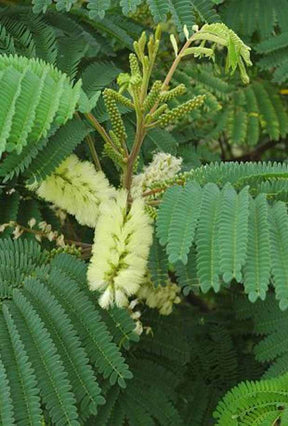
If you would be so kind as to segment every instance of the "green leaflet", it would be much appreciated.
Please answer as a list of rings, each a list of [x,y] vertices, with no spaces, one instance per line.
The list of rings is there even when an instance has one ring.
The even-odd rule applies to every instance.
[[[3,310],[3,317],[5,321],[11,344],[16,365],[20,381],[21,388],[25,402],[26,413],[20,417],[20,421],[22,420],[22,416],[27,418],[27,424],[36,425],[40,423],[42,415],[40,405],[39,389],[38,388],[34,370],[31,365],[23,344],[12,316],[7,305],[3,305],[2,312]]]
[[[188,261],[185,265],[180,261],[175,264],[176,275],[177,277],[177,281],[183,289],[183,294],[186,295],[191,292],[198,293],[199,291],[199,280],[197,276],[197,272],[196,267],[197,267],[196,256],[196,249],[193,244],[188,255]]]
[[[14,419],[13,415],[13,411],[11,395],[11,390],[10,385],[8,381],[6,371],[1,358],[0,356],[0,403],[1,409],[0,418],[1,424],[13,424]]]
[[[150,9],[156,23],[166,20],[166,16],[169,11],[169,4],[167,1],[159,0],[147,0],[148,6],[149,4]]]
[[[177,186],[168,189],[165,193],[163,198],[163,202],[159,210],[157,220],[157,236],[161,245],[166,245],[169,239],[169,228],[171,224],[174,212],[178,211],[177,210],[177,202],[181,195],[181,188]]]
[[[170,207],[174,212],[171,218],[168,233],[168,240],[166,248],[170,263],[175,263],[179,260],[186,264],[188,260],[187,256],[190,248],[193,242],[198,218],[200,213],[201,199],[201,188],[197,183],[191,182],[186,185],[181,191],[176,203]]]
[[[54,341],[58,351],[65,364],[69,379],[75,394],[77,403],[80,403],[85,416],[89,417],[90,414],[96,414],[98,405],[104,403],[104,398],[100,394],[100,389],[95,377],[94,373],[89,363],[87,355],[85,351],[81,346],[81,342],[74,329],[67,315],[61,306],[45,286],[36,280],[31,279],[25,281],[25,295],[33,305],[40,317],[47,325],[48,331],[55,336]]]
[[[258,382],[245,382],[241,383],[226,394],[224,398],[219,403],[214,414],[217,421],[216,425],[223,426],[236,426],[240,424],[246,425],[257,424],[272,424],[285,417],[287,420],[288,400],[288,374],[285,374],[275,379],[256,381]]]
[[[39,390],[35,386],[36,382],[34,372],[29,364],[26,353],[17,331],[15,332],[15,325],[7,307],[3,307],[0,317],[1,355],[2,366],[6,371],[7,381],[11,390],[10,396],[11,398],[11,407],[10,416],[13,416],[13,422],[21,421],[23,418],[27,418],[29,424],[36,424],[39,419],[40,406],[39,401]],[[15,401],[13,396],[18,394],[18,401]]]
[[[203,192],[201,212],[199,219],[196,236],[197,254],[197,273],[202,291],[207,292],[212,287],[215,291],[219,291],[220,287],[220,277],[219,254],[219,232],[218,219],[220,203],[220,193],[219,188],[213,183],[205,185]]]
[[[287,372],[288,348],[287,328],[288,320],[288,311],[281,311],[274,295],[270,291],[264,301],[259,300],[253,305],[243,297],[237,299],[234,305],[236,313],[238,319],[242,321],[247,319],[252,320],[253,327],[252,332],[256,335],[261,337],[261,340],[254,346],[253,351],[257,360],[265,365],[265,372],[262,378],[267,378],[276,377]]]
[[[0,240],[0,288],[7,288],[6,293],[0,292],[3,314],[0,315],[0,336],[2,344],[0,350],[0,365],[1,387],[6,389],[6,397],[0,396],[5,411],[0,410],[2,418],[13,418],[12,422],[37,425],[42,421],[44,404],[51,420],[57,424],[81,424],[92,415],[96,415],[99,404],[103,404],[102,390],[98,383],[98,373],[109,378],[112,385],[117,381],[125,387],[124,380],[132,376],[120,353],[117,345],[112,342],[112,334],[118,344],[122,344],[122,336],[126,335],[127,341],[137,339],[132,335],[135,325],[126,311],[112,310],[109,326],[110,333],[101,317],[95,308],[95,303],[89,300],[90,293],[85,284],[86,264],[69,255],[63,254],[55,256],[51,265],[46,252],[42,253],[37,243],[20,239],[15,241],[7,240]],[[72,279],[77,278],[78,282]]]
[[[112,385],[118,382],[121,387],[126,387],[125,379],[130,379],[132,375],[119,352],[118,348],[112,341],[112,337],[106,326],[101,320],[100,316],[95,307],[95,303],[90,302],[87,294],[80,292],[78,284],[70,279],[67,279],[58,269],[52,268],[50,278],[47,283],[50,289],[53,293],[55,297],[64,307],[70,311],[70,318],[79,335],[84,336],[86,341],[85,346],[88,355],[104,378],[109,378]],[[93,316],[93,327],[91,322]]]
[[[238,195],[232,186],[227,184],[224,188],[221,203],[219,219],[219,242],[220,264],[220,270],[223,275],[224,282],[228,283],[234,278],[240,283],[242,279],[241,269],[246,259],[246,255],[248,235],[248,218],[249,198],[248,187],[245,187]]]
[[[288,251],[288,218],[286,205],[279,201],[270,211],[270,220],[271,226],[270,230],[271,242],[271,249],[272,257],[271,261],[272,265],[272,275],[276,293],[276,298],[280,301],[279,305],[281,309],[285,310],[288,306],[288,265],[287,261]]]
[[[1,131],[0,134],[0,155],[5,151],[15,151],[19,154],[25,145],[38,141],[41,137],[45,137],[53,123],[60,125],[65,123],[74,113],[78,99],[80,95],[80,88],[81,82],[79,82],[73,87],[68,77],[52,66],[47,64],[41,60],[29,59],[19,56],[11,56],[2,55],[0,59],[0,68],[1,88],[0,105],[1,109],[0,120]]]
[[[265,299],[270,277],[270,245],[268,219],[268,208],[265,195],[264,194],[260,194],[255,200],[250,199],[249,208],[248,236],[247,259],[244,268],[244,283],[245,291],[248,295],[250,301],[255,302],[258,297],[263,300]]]
[[[42,150],[39,151],[37,156],[32,161],[29,167],[25,172],[25,176],[34,181],[35,179],[39,181],[43,180],[55,170],[73,151],[83,140],[87,136],[90,130],[86,124],[77,118],[70,120],[55,133],[49,140]]]
[[[230,164],[221,165],[206,166],[194,171],[194,177],[202,183],[205,175],[211,173],[211,181],[214,171],[216,183],[218,173],[227,171],[241,189],[238,193],[231,184],[227,184],[221,189],[214,183],[208,183],[202,188],[194,181],[188,180],[188,184],[168,189],[162,199],[156,224],[157,228],[157,236],[161,245],[166,247],[169,262],[174,263],[179,284],[184,288],[184,293],[188,294],[190,290],[201,289],[204,293],[213,288],[217,293],[223,284],[230,284],[233,279],[242,284],[251,302],[255,302],[258,298],[265,299],[271,277],[276,290],[276,295],[281,309],[287,309],[288,280],[287,259],[288,253],[288,216],[285,204],[280,201],[274,201],[271,208],[268,199],[273,192],[273,198],[287,199],[286,173],[283,169],[283,178],[273,182],[273,176],[281,175],[281,171],[272,173],[272,181],[265,181],[265,173],[243,177],[243,184],[239,185],[238,168],[243,169],[245,165]],[[258,164],[254,173],[261,170],[262,165]],[[252,186],[243,186],[250,181]],[[256,191],[256,198],[251,197]]]
[[[275,109],[272,102],[264,87],[259,83],[254,83],[253,87],[254,91],[258,104],[260,107],[260,111],[262,115],[263,127],[270,137],[272,139],[278,140],[280,135],[280,128],[279,123]]]
[[[191,28],[196,22],[196,15],[200,17],[202,22],[214,22],[219,20],[219,17],[213,7],[213,2],[202,0],[170,0],[169,2],[165,0],[146,0],[155,22],[161,22],[166,21],[169,12],[172,16],[173,20],[179,32],[182,32],[184,24],[185,24]],[[91,20],[98,21],[105,19],[112,6],[119,5],[121,6],[123,15],[128,15],[131,13],[135,13],[139,5],[143,4],[143,0],[119,0],[112,4],[110,0],[89,0],[88,3],[89,16]],[[31,0],[34,6],[33,9],[35,13],[46,12],[51,3],[51,0]],[[56,0],[56,9],[60,11],[69,11],[75,2],[75,0]]]
[[[287,165],[283,163],[271,162],[246,162],[244,163],[228,162],[213,163],[193,169],[184,175],[186,180],[192,180],[197,182],[201,185],[211,182],[216,183],[221,189],[229,181],[236,189],[241,189],[255,181],[255,185],[253,185],[253,195],[257,195],[258,193],[265,192],[263,186],[264,183],[276,183],[278,180],[283,182],[283,191],[287,193],[288,189],[287,181],[288,177],[288,169]]]
[[[28,356],[34,367],[37,377],[42,396],[44,397],[51,417],[55,423],[68,422],[73,422],[80,425],[76,405],[76,401],[62,361],[57,351],[50,334],[45,327],[39,316],[21,290],[14,290],[13,295],[13,302],[16,304],[11,307],[11,313],[21,336],[24,342]]]
[[[154,237],[153,239],[153,243],[150,249],[148,264],[149,273],[150,273],[153,284],[156,288],[159,286],[165,286],[168,279],[168,262],[166,254],[164,250],[159,243],[158,239]]]
[[[120,0],[120,5],[122,8],[123,14],[127,15],[130,13],[134,13],[139,5],[140,4],[142,3],[142,0]]]
[[[246,88],[245,93],[245,97],[247,109],[248,116],[247,131],[247,135],[249,135],[248,140],[249,145],[253,146],[257,144],[258,140],[259,140],[260,126],[258,115],[258,109],[257,100],[254,92],[252,86],[250,86]]]
[[[271,34],[275,24],[279,25],[282,31],[288,31],[288,26],[285,11],[288,5],[287,0],[279,0],[278,2],[274,2],[271,0],[265,0],[265,7],[264,9],[262,0],[255,0],[251,2],[248,0],[227,0],[221,11],[222,18],[226,24],[234,29],[239,34],[244,34],[248,37],[252,36],[256,31],[260,33],[261,39],[264,39]]]
[[[129,347],[130,341],[139,341],[139,336],[134,332],[135,328],[135,323],[127,312],[126,310],[115,308],[104,310],[99,308],[98,312],[107,326],[110,332],[113,337],[113,341],[118,345],[123,346],[128,349]],[[70,278],[77,282],[82,289],[87,291],[86,278],[87,267],[85,263],[75,259],[74,256],[62,253],[57,255],[51,262],[51,265],[55,267],[68,278]],[[88,295],[93,302],[98,306],[97,302],[98,298],[93,292],[87,292]]]
[[[167,2],[169,5],[170,12],[173,18],[173,20],[179,31],[183,31],[184,24],[185,26],[186,24],[188,28],[194,20],[193,11],[193,7],[191,7],[191,3],[190,0],[169,0],[171,1]]]
[[[91,17],[92,19],[97,17],[104,18],[105,14],[106,11],[110,8],[111,2],[110,0],[90,0],[88,6],[90,19]]]

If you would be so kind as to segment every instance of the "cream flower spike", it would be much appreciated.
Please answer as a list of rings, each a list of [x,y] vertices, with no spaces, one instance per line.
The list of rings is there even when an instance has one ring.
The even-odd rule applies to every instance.
[[[41,183],[36,192],[40,197],[52,203],[56,206],[75,216],[76,219],[80,224],[95,228],[99,214],[99,208],[100,204],[115,196],[116,190],[110,186],[108,181],[103,173],[95,170],[94,165],[87,161],[80,161],[77,156],[73,154],[66,159],[54,172]]]
[[[130,210],[127,212],[127,191],[122,189],[118,191],[116,199],[111,199],[100,205],[100,216],[95,231],[95,236],[91,261],[88,270],[88,282],[90,290],[97,290],[102,293],[99,299],[99,303],[104,309],[115,304],[119,307],[123,307],[128,305],[128,298],[136,293],[143,282],[149,253],[149,249],[152,243],[152,238],[153,230],[150,217],[146,214],[144,206],[144,201],[140,198],[133,201]]]
[[[154,155],[152,162],[147,166],[146,166],[141,174],[134,176],[131,190],[131,194],[133,198],[141,196],[142,192],[149,189],[152,184],[156,182],[160,182],[174,177],[181,169],[182,162],[182,158],[177,158],[169,154],[160,152]]]

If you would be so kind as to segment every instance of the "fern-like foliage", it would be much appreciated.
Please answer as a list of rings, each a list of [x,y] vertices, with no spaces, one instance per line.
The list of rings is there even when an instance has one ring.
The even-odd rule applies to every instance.
[[[255,46],[256,52],[260,54],[261,58],[259,59],[258,64],[261,70],[269,70],[273,72],[273,81],[281,84],[282,83],[287,81],[288,69],[287,55],[288,49],[288,31],[287,31],[280,34],[264,40]]]
[[[271,277],[281,309],[286,309],[288,304],[287,256],[287,223],[288,217],[286,205],[281,201],[275,201],[271,204],[267,199],[268,193],[264,194],[257,184],[270,179],[280,179],[287,192],[287,171],[286,166],[267,164],[246,164],[226,163],[226,164],[201,167],[190,172],[188,183],[183,186],[173,186],[165,192],[159,211],[157,221],[157,235],[161,245],[165,246],[169,261],[177,265],[179,279],[185,287],[198,280],[198,286],[205,292],[212,288],[218,292],[221,285],[226,285],[234,281],[244,284],[245,291],[253,303],[258,297],[264,301]],[[197,275],[187,280],[184,276],[188,271],[185,266],[189,257],[189,269],[196,272],[192,264],[196,265]],[[192,246],[191,258],[188,254]],[[193,255],[195,248],[197,255]],[[179,266],[181,262],[185,265]]]
[[[209,65],[202,65],[194,68],[186,66],[182,70],[177,72],[175,76],[177,83],[185,83],[188,88],[187,97],[197,94],[205,93],[206,97],[204,105],[206,110],[204,114],[207,118],[206,122],[203,124],[203,114],[195,113],[193,117],[193,123],[197,129],[196,135],[200,135],[208,144],[212,140],[218,140],[224,137],[230,145],[243,145],[254,146],[258,144],[264,136],[268,136],[270,140],[278,140],[285,137],[288,131],[287,122],[287,113],[285,105],[279,94],[279,90],[267,81],[253,81],[248,87],[241,87],[232,81],[228,83],[218,76],[214,75],[213,67]],[[271,60],[271,67],[276,66]],[[176,100],[174,104],[176,107]]]
[[[287,311],[280,311],[277,303],[270,292],[264,302],[256,302],[253,306],[242,297],[237,298],[234,303],[234,307],[237,317],[241,321],[247,320],[252,321],[251,334],[262,337],[255,345],[253,351],[257,360],[265,366],[265,371],[263,378],[277,377],[287,372],[288,347],[287,332]]]
[[[288,4],[287,0],[282,0],[278,2],[274,2],[270,0],[256,0],[252,2],[248,0],[227,0],[223,5],[220,11],[221,17],[227,25],[233,28],[237,33],[246,37],[250,37],[257,32],[263,38],[270,36],[277,24],[283,32],[288,30],[287,17],[286,12]]]
[[[51,262],[47,253],[41,251],[36,243],[20,241],[2,240],[0,244],[1,268],[1,289],[2,309],[0,323],[1,344],[0,355],[1,384],[7,392],[1,406],[1,419],[12,419],[10,423],[38,424],[47,412],[54,424],[83,424],[83,420],[96,413],[99,405],[104,403],[99,382],[95,373],[109,379],[111,385],[117,382],[124,388],[126,380],[132,376],[120,353],[112,335],[103,321],[93,302],[89,300],[90,295],[82,280],[86,273],[85,264],[66,254],[56,255]],[[133,333],[134,323],[126,320],[123,311],[118,324],[125,323],[125,339],[129,340]],[[118,327],[117,313],[113,312],[117,320],[108,327],[112,330]]]
[[[171,0],[167,2],[163,0],[148,0],[147,3],[155,22],[165,21],[168,15],[172,15],[173,21],[181,32],[185,24],[191,27],[199,19],[203,22],[213,22],[219,20],[219,18],[213,7],[214,6],[212,1],[195,0]],[[99,23],[99,19],[104,20],[107,13],[112,7],[112,2],[109,0],[90,0],[87,5],[89,12],[89,18]],[[113,2],[113,6],[120,6],[124,15],[134,14],[139,6],[145,1],[141,0],[117,0],[117,2]],[[46,12],[47,8],[52,4],[52,0],[33,0],[33,9],[35,13]],[[75,2],[72,0],[65,1],[61,0],[56,0],[56,9],[60,11],[69,11],[73,6]]]
[[[19,154],[25,146],[37,141],[42,137],[46,136],[53,123],[59,125],[63,124],[73,116],[79,98],[81,85],[79,82],[73,87],[67,76],[51,66],[41,61],[17,56],[6,56],[4,55],[0,57],[0,67],[2,88],[1,95],[1,113],[0,122],[1,126],[0,143],[0,151],[1,155],[5,151],[15,151]]]
[[[263,369],[251,356],[246,354],[241,341],[237,346],[238,337],[235,325],[235,319],[230,305],[225,312],[203,312],[192,306],[187,304],[186,308],[179,306],[179,310],[168,317],[162,318],[151,312],[147,312],[143,317],[143,322],[151,328],[153,333],[143,334],[134,352],[137,362],[141,357],[143,366],[150,365],[151,372],[154,372],[153,364],[161,364],[155,380],[147,371],[147,386],[153,385],[158,391],[163,388],[163,395],[171,401],[180,414],[182,423],[173,416],[171,409],[166,408],[170,418],[159,420],[160,424],[170,424],[171,420],[178,424],[198,426],[212,424],[212,414],[215,409],[220,398],[243,378],[251,380],[260,378]],[[133,368],[135,364],[133,361],[132,368],[136,380],[138,374]],[[115,403],[114,408],[120,413],[120,407]],[[147,396],[141,405],[144,409],[147,400]],[[162,405],[164,401],[162,397],[158,399]],[[165,392],[165,383],[170,387]],[[99,410],[104,411],[105,405]],[[133,403],[137,406],[135,397]],[[146,424],[156,424],[154,421]],[[126,398],[130,398],[130,395],[126,394]],[[186,327],[189,322],[190,327]]]
[[[37,15],[33,14],[32,7],[25,5],[16,5],[12,8],[0,5],[0,20],[2,41],[1,48],[1,54],[16,54],[31,58],[36,57],[56,66],[60,70],[66,73],[70,78],[74,78],[78,72],[82,62],[85,57],[91,59],[102,57],[113,56],[115,41],[122,44],[132,46],[132,41],[131,34],[138,34],[141,30],[141,26],[131,21],[129,27],[123,22],[118,22],[116,14],[111,17],[112,22],[110,29],[107,21],[98,27],[95,23],[88,22],[81,19],[75,19],[72,14],[70,15],[50,10],[44,15]],[[110,39],[104,39],[105,33],[109,35]]]
[[[214,415],[217,420],[216,424],[220,426],[233,425],[274,424],[278,422],[285,424],[287,419],[288,407],[288,375],[286,374],[275,379],[263,380],[256,382],[245,382],[240,384],[225,395],[224,399],[220,402]]]

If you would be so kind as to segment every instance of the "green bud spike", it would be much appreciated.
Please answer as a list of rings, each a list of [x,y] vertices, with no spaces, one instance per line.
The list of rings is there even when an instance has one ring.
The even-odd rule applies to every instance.
[[[112,129],[111,131],[110,129],[109,134],[114,144],[117,148],[121,154],[125,155],[125,152],[121,143],[121,142]]]
[[[149,68],[149,60],[148,56],[145,55],[143,58],[143,67],[147,68],[145,69]]]
[[[169,91],[163,92],[162,92],[160,96],[160,102],[165,102],[169,101],[174,98],[182,95],[186,92],[186,88],[184,84],[181,84]]]
[[[142,52],[143,54],[144,52],[147,41],[147,36],[145,31],[143,31],[139,39],[138,44],[139,42],[139,47]]]
[[[130,99],[111,89],[107,89],[108,93],[109,91],[109,96],[111,96],[117,102],[129,108],[134,109],[134,105],[132,101]]]
[[[150,59],[153,56],[155,47],[154,36],[152,35],[150,35],[149,40],[147,45],[148,49],[148,55]]]
[[[142,81],[142,78],[140,74],[135,74],[137,75],[132,76],[130,80],[131,87],[132,86],[136,86],[136,87],[141,85]]]
[[[139,155],[135,161],[134,165],[133,166],[133,173],[134,173],[136,174],[138,170],[139,162]]]
[[[143,31],[138,41],[133,43],[134,50],[140,62],[143,64],[145,47],[146,46],[147,38],[145,31]]]
[[[149,93],[144,102],[143,107],[143,111],[149,111],[159,99],[160,93],[162,87],[162,83],[160,80],[156,80],[153,85]]]
[[[154,121],[158,120],[159,117],[167,110],[168,106],[167,104],[164,104],[162,105],[157,109],[156,110],[151,116],[152,121]]]
[[[194,109],[199,107],[204,103],[205,95],[199,95],[190,100],[183,104],[175,108],[163,115],[162,115],[158,121],[159,125],[164,127],[168,125],[168,124],[172,124],[176,122],[180,119],[185,115]]]
[[[135,52],[139,59],[141,58],[141,52],[139,47],[139,43],[136,41],[134,41],[133,46]]]
[[[117,167],[121,167],[122,168],[124,166],[125,162],[121,154],[115,151],[111,145],[107,143],[105,143],[104,147],[104,151],[106,155],[107,156],[112,160]]]
[[[121,115],[117,107],[116,101],[111,93],[111,89],[105,89],[103,93],[103,96],[106,108],[108,112],[113,130],[116,135],[121,141],[126,139],[127,137],[126,131],[124,125]]]
[[[132,76],[139,75],[141,74],[138,61],[136,55],[133,53],[132,52],[129,56],[129,61],[130,65],[131,73]]]
[[[162,31],[161,24],[158,24],[155,31],[155,40],[161,41],[160,40],[162,35]]]

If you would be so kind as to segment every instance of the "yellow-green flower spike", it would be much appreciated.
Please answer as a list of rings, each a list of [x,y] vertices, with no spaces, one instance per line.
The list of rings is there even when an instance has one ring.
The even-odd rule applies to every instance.
[[[158,100],[160,96],[160,92],[162,87],[162,83],[160,80],[156,80],[158,81],[155,81],[149,93],[144,102],[143,106],[143,110],[145,111],[149,111],[155,104]]]
[[[184,84],[181,84],[171,90],[161,93],[160,98],[160,102],[167,102],[171,100],[176,97],[183,95],[186,91],[186,88]]]
[[[116,102],[121,104],[129,108],[134,109],[134,105],[132,101],[128,98],[125,96],[124,96],[118,92],[115,91],[111,89],[107,89],[109,96],[111,96]]]
[[[160,117],[157,123],[158,124],[163,127],[176,122],[180,119],[185,115],[194,109],[199,107],[204,103],[205,95],[200,95],[192,99],[181,105],[180,106],[169,111]]]
[[[137,57],[136,56],[134,53],[131,53],[129,56],[129,62],[132,76],[137,75],[141,75],[141,74]]]
[[[110,130],[109,133],[109,135],[112,140],[114,144],[117,148],[120,154],[121,153],[123,156],[125,153],[123,146],[121,142],[113,130]]]
[[[127,137],[126,131],[124,125],[121,115],[117,107],[113,94],[111,94],[111,89],[105,89],[103,95],[104,100],[106,108],[108,112],[113,130],[116,135],[121,141],[126,139]]]
[[[157,109],[156,110],[151,116],[151,121],[155,121],[158,120],[159,117],[168,109],[168,105],[166,103],[164,104],[163,104]]]
[[[120,167],[122,168],[125,163],[123,156],[124,155],[122,155],[114,149],[113,148],[110,144],[106,143],[105,143],[104,147],[104,151],[107,156],[108,157],[112,160],[115,165]]]

